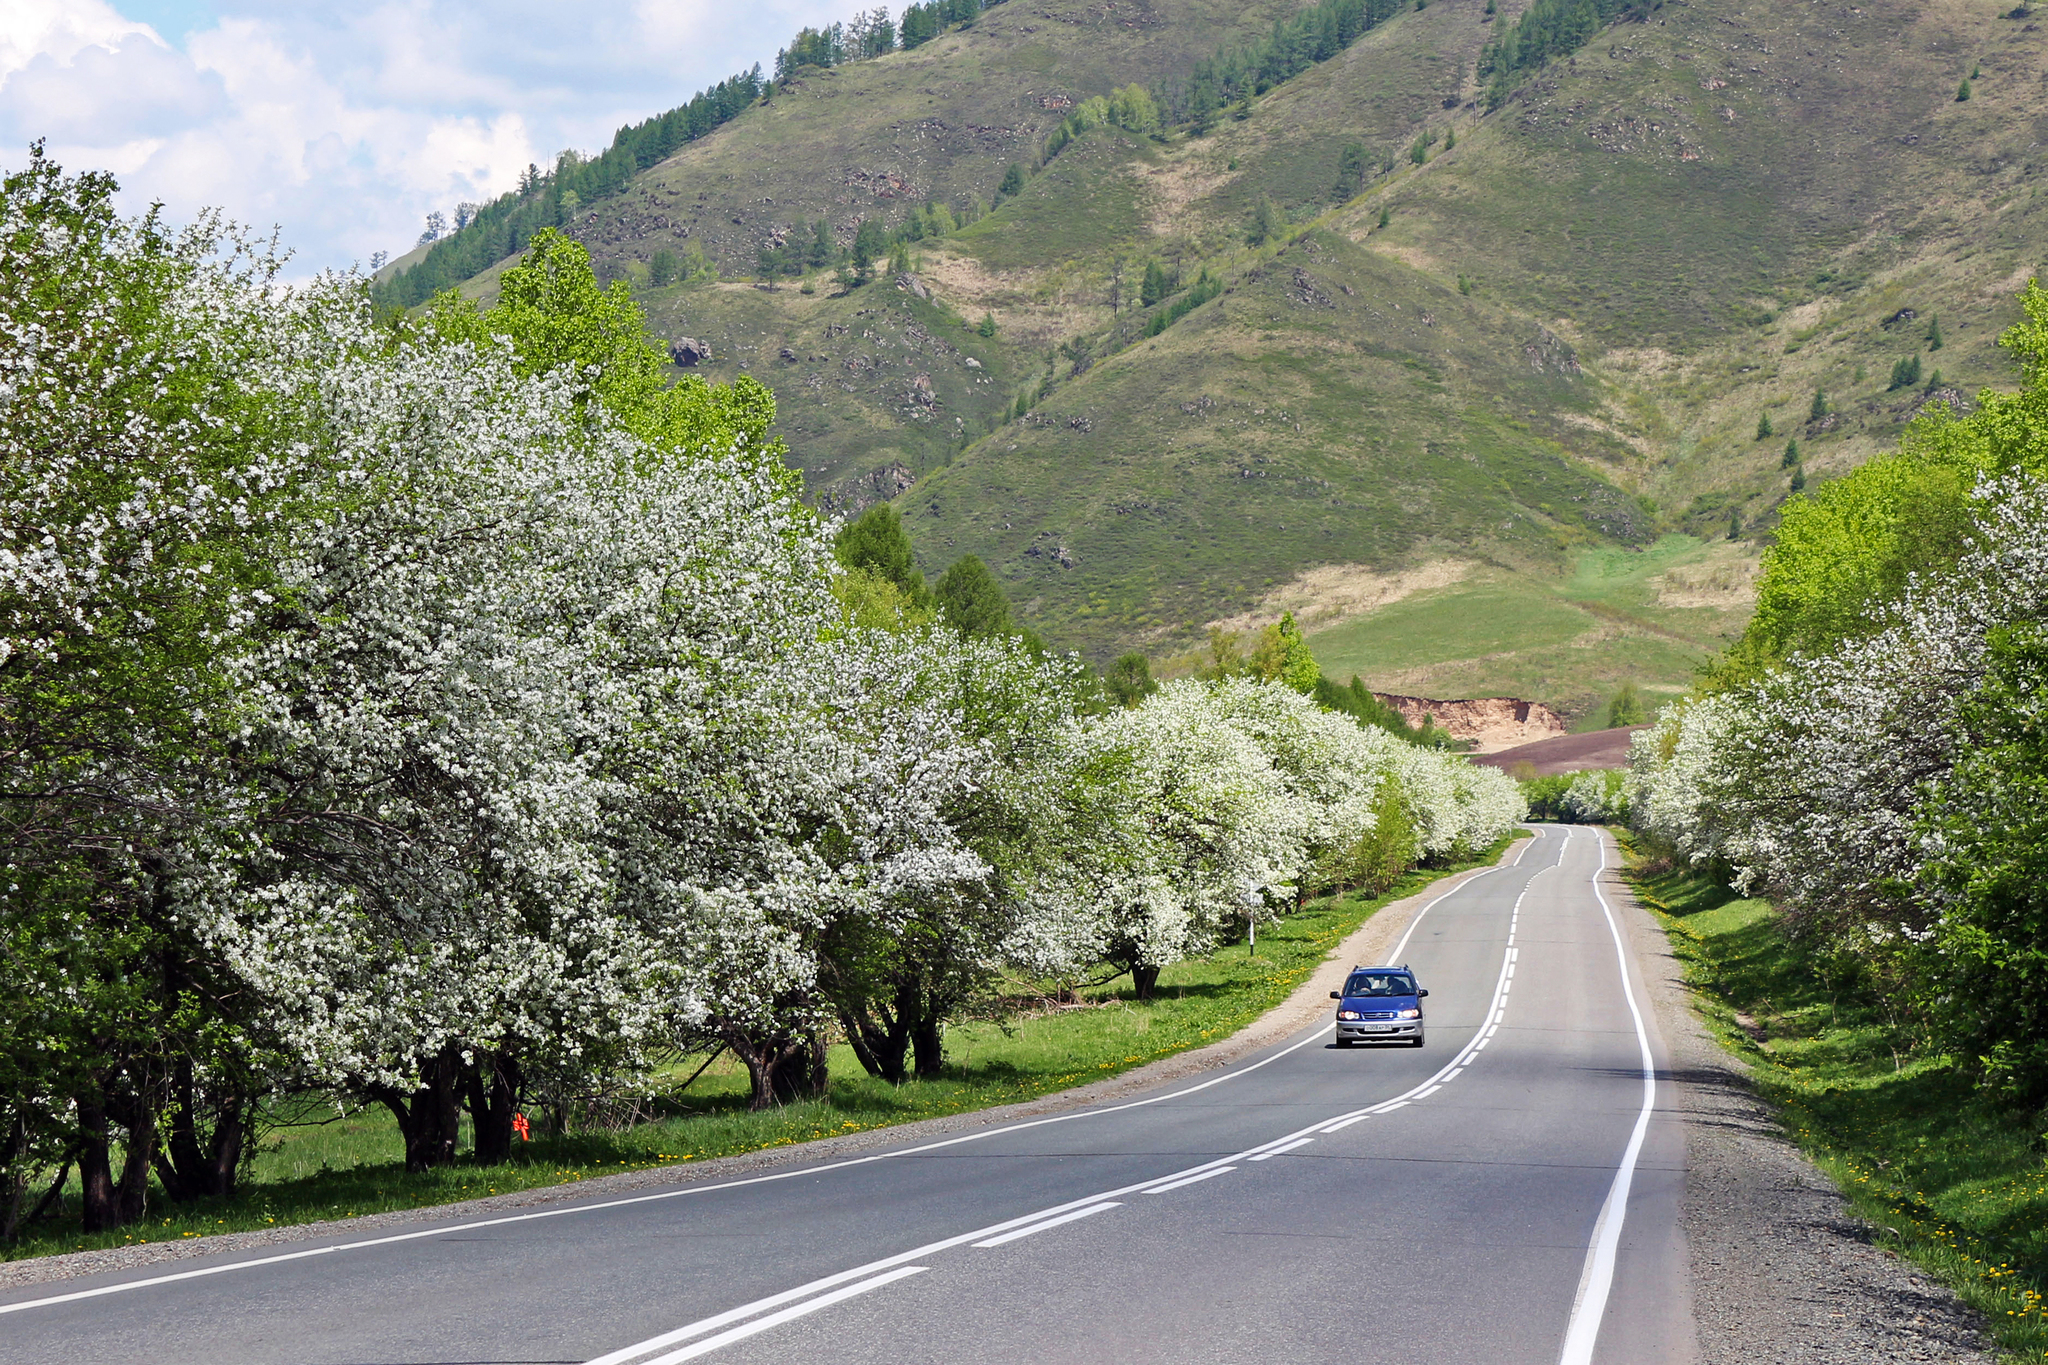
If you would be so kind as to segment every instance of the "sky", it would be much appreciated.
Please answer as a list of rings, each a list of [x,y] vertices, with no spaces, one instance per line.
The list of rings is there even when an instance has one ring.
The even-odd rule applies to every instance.
[[[858,0],[405,0],[264,0],[0,0],[0,169],[19,169],[37,137],[68,171],[108,170],[121,181],[123,209],[137,213],[159,200],[178,222],[209,206],[258,231],[279,227],[296,275],[369,262],[373,252],[401,254],[416,244],[427,213],[506,192],[529,162],[546,165],[561,149],[600,150],[619,126],[672,108],[706,85],[772,57],[800,26],[848,18]]]

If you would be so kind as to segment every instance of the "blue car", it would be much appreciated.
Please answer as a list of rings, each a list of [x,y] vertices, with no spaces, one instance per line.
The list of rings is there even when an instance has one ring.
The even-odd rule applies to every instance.
[[[1348,1047],[1357,1042],[1381,1042],[1402,1041],[1414,1047],[1423,1047],[1425,1038],[1422,999],[1430,993],[1419,987],[1412,971],[1406,967],[1353,967],[1342,991],[1331,991],[1331,998],[1340,1002],[1336,1015],[1336,1047]]]

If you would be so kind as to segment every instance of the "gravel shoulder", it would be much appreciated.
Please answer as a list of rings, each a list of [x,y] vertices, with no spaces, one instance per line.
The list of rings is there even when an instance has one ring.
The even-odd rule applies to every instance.
[[[1384,906],[1333,950],[1315,973],[1280,1004],[1228,1039],[1152,1062],[1111,1078],[1017,1103],[701,1162],[619,1173],[573,1183],[409,1210],[178,1241],[71,1253],[0,1264],[0,1290],[223,1253],[254,1252],[296,1242],[355,1238],[427,1224],[498,1215],[572,1202],[587,1202],[663,1188],[757,1174],[790,1164],[860,1156],[887,1147],[1118,1101],[1162,1084],[1228,1066],[1289,1037],[1328,1012],[1328,992],[1341,984],[1351,965],[1376,963],[1424,906],[1491,868],[1474,868],[1434,882],[1414,895]],[[1524,855],[1532,841],[1523,838],[1504,851],[1501,865],[1510,865]]]
[[[1891,1365],[1892,1361],[1992,1365],[1999,1359],[1978,1315],[1916,1266],[1870,1243],[1868,1230],[1830,1181],[1791,1145],[1772,1110],[1751,1088],[1747,1067],[1715,1042],[1696,1013],[1683,971],[1654,915],[1638,904],[1617,870],[1609,870],[1605,890],[1624,915],[1669,1053],[1672,1075],[1663,1103],[1675,1107],[1686,1128],[1687,1173],[1681,1228],[1687,1244],[1699,1362],[1705,1365]]]

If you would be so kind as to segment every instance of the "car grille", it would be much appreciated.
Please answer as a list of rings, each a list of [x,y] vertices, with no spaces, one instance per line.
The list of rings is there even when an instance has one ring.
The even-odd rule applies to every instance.
[[[1389,1011],[1369,1012],[1363,1013],[1362,1018],[1368,1020],[1392,1020],[1399,1017],[1397,1012]]]

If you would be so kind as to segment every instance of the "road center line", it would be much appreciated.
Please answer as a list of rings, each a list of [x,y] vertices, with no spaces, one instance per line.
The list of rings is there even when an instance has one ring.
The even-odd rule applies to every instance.
[[[1645,1024],[1631,981],[1627,951],[1617,922],[1599,882],[1607,867],[1605,834],[1595,833],[1600,859],[1591,882],[1615,944],[1623,991],[1633,1020],[1640,1052],[1643,1087],[1642,1107],[1595,1225],[1560,1357],[1560,1365],[1591,1365],[1614,1275],[1619,1241],[1635,1169],[1654,1109],[1656,1089],[1654,1062]]]
[[[1278,1146],[1269,1148],[1249,1158],[1252,1161],[1263,1161],[1275,1156],[1291,1151],[1314,1141],[1314,1137],[1300,1137]]]
[[[913,1275],[924,1273],[927,1268],[920,1266],[902,1266],[871,1279],[850,1285],[727,1331],[703,1341],[645,1362],[642,1365],[677,1365],[813,1312]]]
[[[1037,1234],[1055,1227],[1099,1214],[1123,1206],[1116,1202],[1102,1202],[1048,1219],[983,1240],[973,1243],[976,1248],[991,1248]]]
[[[1223,1166],[1152,1187],[1142,1192],[1151,1195],[1159,1195],[1216,1177],[1237,1170],[1237,1166]]]

